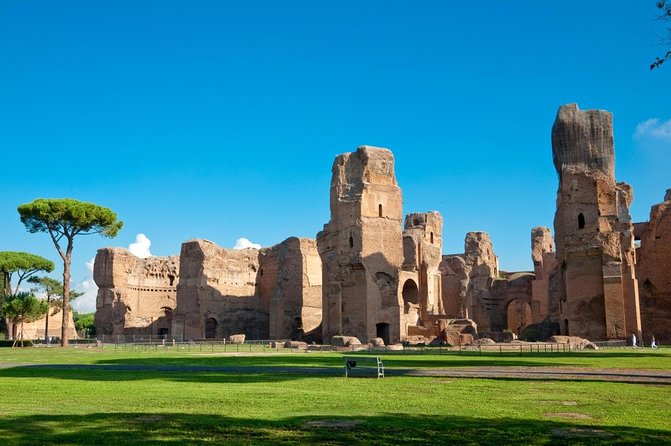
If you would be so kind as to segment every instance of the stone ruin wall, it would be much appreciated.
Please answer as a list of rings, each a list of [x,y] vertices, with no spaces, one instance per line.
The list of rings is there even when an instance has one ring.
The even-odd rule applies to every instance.
[[[322,341],[321,325],[322,317],[322,276],[321,261],[317,249],[316,240],[292,237],[283,242],[261,252],[259,276],[259,294],[270,297],[269,339],[288,339],[312,342]]]
[[[650,342],[653,334],[657,341],[666,344],[671,343],[671,189],[668,189],[663,202],[652,207],[649,221],[639,226],[640,247],[637,249],[638,261],[636,268],[639,285],[643,340],[646,344]]]
[[[557,262],[555,250],[555,244],[550,229],[545,227],[533,227],[531,235],[532,260],[534,269],[534,280],[532,283],[532,308],[535,320],[538,322],[541,318],[549,316],[554,323],[559,323],[559,302],[561,298],[561,286],[558,282],[557,269]]]
[[[99,287],[96,317],[96,326],[102,335],[170,335],[187,339],[220,338],[242,333],[249,339],[294,339],[301,337],[321,341],[321,263],[314,240],[291,238],[279,244],[265,249],[226,250],[207,240],[191,240],[182,245],[180,256],[138,258],[123,248],[107,248],[99,250],[94,267],[94,279]]]
[[[178,290],[177,306],[173,331],[184,334],[186,339],[222,338],[237,334],[245,334],[248,339],[293,339],[321,341],[321,263],[314,240],[292,237],[273,247],[260,249],[226,250],[207,240],[193,240],[183,244],[180,256],[182,260]]]
[[[473,321],[481,336],[499,338],[498,334],[507,329],[516,335],[523,335],[528,328],[545,323],[546,319],[558,320],[558,297],[556,292],[552,293],[550,287],[551,277],[556,261],[553,249],[554,244],[548,228],[533,228],[532,233],[532,257],[535,268],[534,272],[508,272],[500,270],[498,261],[489,234],[482,232],[471,232],[466,235],[464,254],[443,255],[440,268],[443,290],[442,297],[445,317],[455,319],[468,319]]]
[[[443,255],[439,266],[441,274],[443,292],[442,299],[446,317],[453,318],[474,320],[481,331],[497,331],[497,326],[492,327],[492,316],[496,317],[499,305],[496,297],[491,293],[494,282],[499,276],[498,258],[495,254],[489,235],[483,232],[470,232],[465,236],[464,247],[464,254]]]
[[[559,178],[555,219],[555,235],[557,243],[557,256],[563,287],[563,298],[560,304],[562,334],[569,334],[591,339],[622,339],[632,333],[639,335],[641,331],[637,283],[635,272],[635,251],[629,206],[633,197],[630,186],[615,181],[612,115],[608,112],[597,110],[580,111],[575,103],[560,107],[552,131],[553,159]]]
[[[178,256],[139,258],[123,248],[105,248],[98,250],[94,264],[94,280],[99,288],[96,305],[95,324],[99,334],[106,335],[153,335],[166,334],[171,331],[172,314],[176,306],[177,290],[180,264]]]
[[[269,297],[257,295],[257,276],[259,269],[259,253],[257,249],[227,250],[208,240],[197,239],[183,243],[180,254],[180,279],[177,292],[178,297],[173,326],[173,333],[182,333],[185,339],[220,338],[244,332],[249,339],[268,339]]]
[[[401,269],[417,274],[419,297],[420,312],[419,316],[424,325],[429,322],[437,316],[444,315],[441,276],[439,268],[442,257],[442,236],[443,220],[441,215],[437,212],[433,212],[408,214],[405,219],[405,227],[403,233],[403,239],[404,261]]]

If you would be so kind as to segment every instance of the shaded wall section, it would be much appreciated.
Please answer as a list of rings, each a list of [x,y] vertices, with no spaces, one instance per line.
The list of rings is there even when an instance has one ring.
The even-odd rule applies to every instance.
[[[95,323],[98,334],[105,335],[127,335],[134,334],[157,335],[171,335],[172,314],[176,304],[177,284],[179,280],[179,256],[163,257],[151,257],[144,259],[139,258],[123,248],[104,248],[97,251],[94,266],[94,280],[99,288],[97,297]]]

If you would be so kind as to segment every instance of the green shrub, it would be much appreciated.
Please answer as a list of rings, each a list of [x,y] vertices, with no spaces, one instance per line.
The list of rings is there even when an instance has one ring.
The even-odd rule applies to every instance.
[[[0,348],[5,347],[13,347],[15,341],[13,340],[0,340]],[[32,340],[24,340],[23,342],[23,346],[26,347],[31,347],[34,345],[33,344]],[[21,345],[21,341],[17,341],[16,347],[20,347]]]

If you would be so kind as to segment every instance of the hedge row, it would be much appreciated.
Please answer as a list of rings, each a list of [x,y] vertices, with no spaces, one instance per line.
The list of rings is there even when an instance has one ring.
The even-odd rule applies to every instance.
[[[3,347],[10,347],[14,346],[14,340],[0,340],[0,348]],[[24,340],[23,342],[23,346],[26,347],[32,347],[34,343],[30,340]],[[20,347],[21,345],[21,341],[17,341],[16,347]]]

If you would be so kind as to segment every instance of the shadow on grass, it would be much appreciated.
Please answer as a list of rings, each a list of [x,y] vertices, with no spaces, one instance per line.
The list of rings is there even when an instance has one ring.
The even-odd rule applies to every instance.
[[[247,367],[299,367],[304,368],[317,367],[334,367],[341,368],[345,365],[341,356],[326,356],[276,357],[272,356],[220,357],[190,357],[184,358],[166,357],[125,358],[98,360],[96,364],[107,365],[131,365],[182,366]],[[554,366],[578,366],[578,364],[561,363],[561,364],[545,359],[531,362],[514,358],[499,358],[494,360],[483,357],[462,358],[457,357],[447,358],[425,358],[394,356],[382,356],[386,368],[440,368],[463,367],[498,366],[523,366],[527,367]],[[369,354],[363,354],[359,356],[377,356]],[[348,354],[342,356],[355,356]]]
[[[670,444],[671,432],[666,430],[644,429],[631,426],[601,426],[580,422],[543,419],[483,419],[460,416],[417,416],[402,414],[391,414],[363,417],[292,417],[275,420],[265,420],[202,414],[165,413],[95,413],[86,415],[54,415],[4,416],[0,421],[0,437],[5,445],[57,444],[170,445],[197,444],[391,444],[432,444],[487,445],[520,444],[530,445],[553,444],[622,445],[626,444],[649,445]]]
[[[319,378],[344,379],[344,368],[327,368],[273,367],[269,366],[247,367],[208,367],[174,366],[120,365],[74,365],[29,365],[0,369],[0,378],[22,378],[55,379],[78,381],[121,382],[148,380],[160,380],[181,383],[250,384],[257,383],[274,383]],[[387,370],[386,377],[440,378],[508,381],[581,382],[615,382],[620,383],[661,385],[666,386],[671,384],[668,378],[643,375],[635,376],[617,373],[614,378],[575,372],[563,374],[554,372],[540,372],[535,374],[521,371],[519,375],[501,374],[450,375],[438,372],[434,374],[429,370],[419,371],[410,369]],[[376,379],[376,369],[372,367],[360,367],[352,370],[352,379]]]

